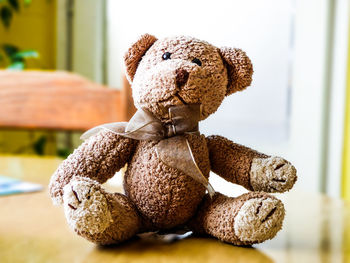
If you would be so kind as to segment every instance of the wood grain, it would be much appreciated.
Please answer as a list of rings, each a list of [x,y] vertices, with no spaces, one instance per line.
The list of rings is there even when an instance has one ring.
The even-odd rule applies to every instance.
[[[105,86],[94,83],[82,77],[71,73],[56,71],[52,72],[34,71],[15,72],[11,71],[0,71],[0,127],[7,128],[44,129],[67,130],[80,130],[82,131],[103,123],[119,121],[127,121],[130,115],[128,103],[129,104],[131,92],[128,90],[123,90],[109,89]]]

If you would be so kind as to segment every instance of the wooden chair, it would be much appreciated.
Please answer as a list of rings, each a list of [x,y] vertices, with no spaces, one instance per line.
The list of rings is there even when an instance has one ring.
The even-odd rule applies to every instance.
[[[110,89],[102,85],[97,84],[75,74],[61,71],[23,71],[19,72],[11,71],[0,71],[0,128],[42,129],[47,130],[60,130],[83,131],[100,124],[104,123],[129,120],[135,111],[131,96],[131,90],[127,81],[124,76],[122,90]]]

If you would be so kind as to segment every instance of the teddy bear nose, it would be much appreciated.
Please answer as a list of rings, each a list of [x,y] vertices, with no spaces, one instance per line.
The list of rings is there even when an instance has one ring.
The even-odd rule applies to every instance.
[[[177,69],[175,73],[176,73],[176,84],[177,86],[181,86],[185,84],[187,82],[189,75],[189,73],[185,70],[180,68],[178,69]]]

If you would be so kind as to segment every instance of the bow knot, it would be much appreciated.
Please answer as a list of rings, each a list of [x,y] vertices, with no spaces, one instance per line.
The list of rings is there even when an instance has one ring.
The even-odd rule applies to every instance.
[[[165,133],[164,137],[167,138],[169,138],[177,135],[176,128],[176,126],[172,123],[167,123],[163,126],[165,126]]]
[[[140,109],[133,116],[128,123],[124,122],[119,122],[104,124],[93,128],[84,133],[80,138],[85,140],[103,129],[107,130],[118,135],[138,140],[157,140],[161,141],[156,146],[157,155],[164,164],[177,169],[183,172],[202,184],[206,187],[211,197],[215,192],[208,180],[202,173],[195,160],[189,143],[184,135],[191,133],[199,134],[198,128],[198,124],[201,114],[201,104],[192,104],[188,105],[173,106],[169,108],[169,120],[163,122],[153,116],[150,112]]]

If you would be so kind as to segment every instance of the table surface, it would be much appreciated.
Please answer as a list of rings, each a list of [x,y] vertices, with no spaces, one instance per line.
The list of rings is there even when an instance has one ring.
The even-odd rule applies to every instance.
[[[209,238],[188,237],[184,239],[172,242],[151,238],[141,238],[132,240],[117,246],[105,248],[99,247],[75,235],[67,226],[62,207],[53,206],[47,192],[47,185],[51,175],[59,163],[59,159],[49,158],[0,156],[0,174],[10,176],[45,185],[45,190],[37,193],[25,194],[0,197],[0,262],[169,262],[299,262],[350,262],[350,204],[320,195],[292,192],[277,196],[283,200],[287,211],[283,229],[278,234],[275,239],[249,248],[243,247],[238,247]]]

